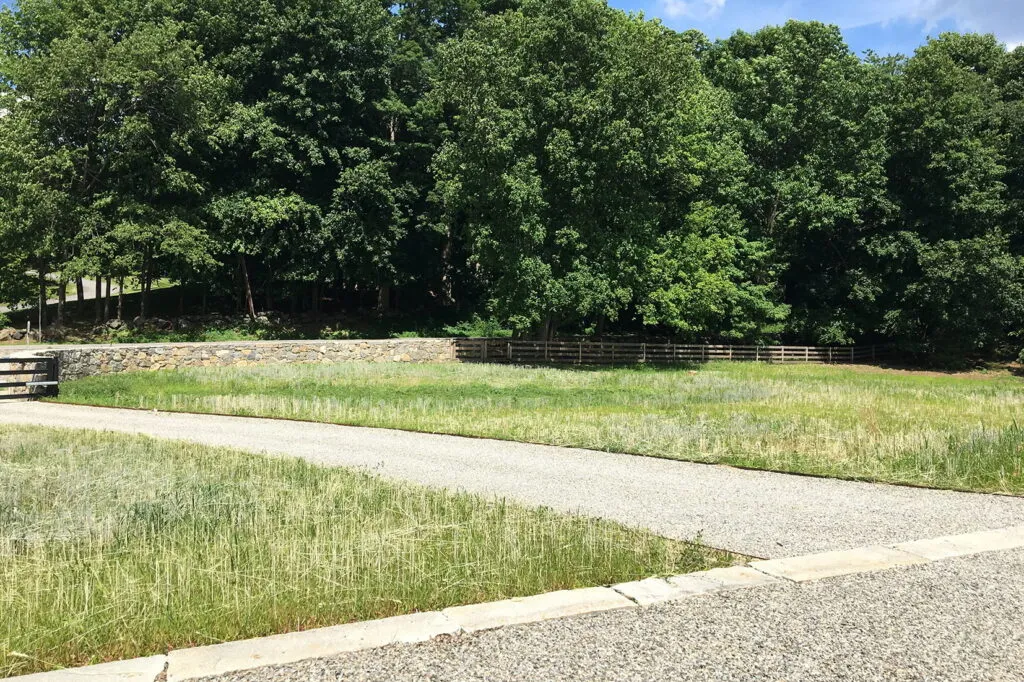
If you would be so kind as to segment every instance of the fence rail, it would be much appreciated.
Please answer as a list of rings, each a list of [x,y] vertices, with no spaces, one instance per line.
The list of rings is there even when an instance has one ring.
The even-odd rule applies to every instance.
[[[57,395],[58,379],[57,359],[50,357],[40,357],[38,358],[0,358],[0,400],[22,400]]]
[[[685,364],[718,361],[737,361],[783,363],[865,363],[886,359],[891,347],[880,345],[843,347],[795,346],[716,345],[627,343],[590,341],[533,341],[502,339],[456,339],[455,354],[460,361],[517,364],[566,364],[589,365],[616,364]]]

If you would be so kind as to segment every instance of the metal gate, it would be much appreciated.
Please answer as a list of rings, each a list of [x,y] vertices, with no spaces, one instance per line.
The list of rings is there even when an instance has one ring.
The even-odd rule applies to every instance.
[[[0,358],[0,400],[17,400],[34,399],[47,396],[56,396],[58,392],[58,366],[56,358],[48,357],[36,358]]]

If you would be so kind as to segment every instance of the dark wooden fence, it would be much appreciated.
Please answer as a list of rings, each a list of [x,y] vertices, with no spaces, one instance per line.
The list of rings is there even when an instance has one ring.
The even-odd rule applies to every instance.
[[[739,361],[781,363],[868,363],[885,359],[890,351],[890,347],[878,345],[843,347],[801,346],[705,345],[662,343],[631,343],[588,341],[534,341],[503,339],[455,339],[455,353],[458,360],[469,362],[524,364],[566,364],[589,365],[634,364],[685,364],[718,361]]]
[[[0,400],[20,400],[57,395],[58,379],[57,359],[49,357],[40,358],[0,358]]]

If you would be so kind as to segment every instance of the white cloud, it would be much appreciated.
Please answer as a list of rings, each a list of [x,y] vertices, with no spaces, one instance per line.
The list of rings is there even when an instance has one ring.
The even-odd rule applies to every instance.
[[[671,19],[682,18],[708,19],[718,16],[725,9],[726,0],[660,0],[662,14]]]
[[[960,30],[992,33],[1013,44],[1024,43],[1024,3],[1019,0],[861,0],[861,2],[848,2],[836,3],[834,21],[846,28],[904,20],[924,22],[929,31],[934,30],[940,22],[952,22]]]

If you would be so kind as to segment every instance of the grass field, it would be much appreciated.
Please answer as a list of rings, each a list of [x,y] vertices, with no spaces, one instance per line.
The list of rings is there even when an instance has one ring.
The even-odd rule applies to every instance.
[[[387,482],[364,474],[220,449],[125,436],[0,426],[0,676],[156,653],[178,648],[489,600],[703,569],[733,563],[734,557],[693,544],[670,541],[614,524]]]
[[[499,438],[820,475],[991,492],[1024,494],[1024,381],[1007,373],[963,376],[919,374],[853,367],[720,363],[694,369],[534,369],[484,365],[299,365],[197,370],[97,377],[63,385],[62,401],[112,406],[276,417]]]

